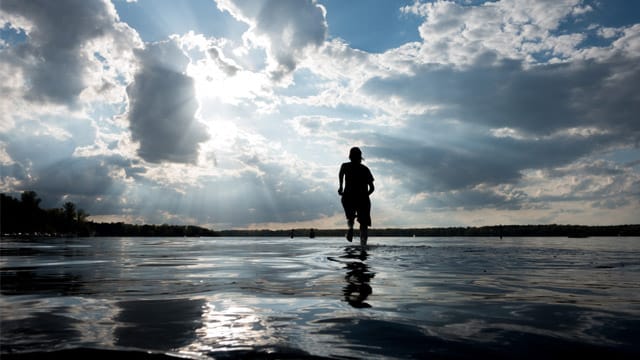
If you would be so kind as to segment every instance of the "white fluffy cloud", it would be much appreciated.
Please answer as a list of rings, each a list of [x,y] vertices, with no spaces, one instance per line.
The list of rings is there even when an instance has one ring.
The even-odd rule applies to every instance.
[[[294,71],[298,63],[305,55],[307,49],[322,46],[327,35],[326,10],[314,0],[271,0],[267,1],[219,0],[218,4],[219,8],[227,11],[236,18],[250,25],[250,29],[245,33],[244,37],[251,47],[255,45],[263,47],[267,50],[269,62],[268,69],[274,79],[278,80]]]
[[[505,0],[473,6],[464,5],[458,2],[441,0],[436,2],[418,3],[403,8],[404,12],[423,16],[425,20],[419,29],[423,42],[421,48],[421,60],[425,63],[440,63],[462,65],[492,62],[498,59],[517,59],[532,63],[540,62],[539,55],[545,58],[565,59],[571,56],[576,46],[584,40],[584,35],[579,33],[569,34],[553,34],[561,22],[569,17],[574,19],[589,11],[577,0],[539,1],[513,0]]]
[[[9,76],[14,76],[13,89],[20,89],[21,95],[34,102],[48,102],[72,105],[77,102],[82,92],[91,87],[95,88],[98,92],[113,86],[118,75],[126,76],[126,72],[121,71],[130,68],[126,61],[131,59],[131,50],[141,45],[137,33],[125,24],[120,22],[112,4],[107,1],[25,1],[3,0],[0,4],[0,18],[14,28],[26,32],[27,38],[25,42],[7,48],[2,51],[1,62],[5,64],[2,69]],[[21,75],[12,75],[10,71]]]

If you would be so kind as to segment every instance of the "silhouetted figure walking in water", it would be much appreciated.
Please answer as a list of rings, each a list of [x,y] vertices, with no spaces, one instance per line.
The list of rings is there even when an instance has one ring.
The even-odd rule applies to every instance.
[[[339,173],[339,188],[338,192],[342,197],[342,203],[348,223],[347,241],[351,242],[353,238],[353,231],[354,221],[356,216],[360,225],[360,242],[362,246],[366,245],[368,236],[368,228],[371,224],[370,210],[371,206],[369,196],[374,190],[373,177],[367,166],[360,164],[363,159],[361,151],[357,146],[350,149],[349,158],[352,161],[342,164]],[[343,184],[346,180],[346,183],[343,190]]]

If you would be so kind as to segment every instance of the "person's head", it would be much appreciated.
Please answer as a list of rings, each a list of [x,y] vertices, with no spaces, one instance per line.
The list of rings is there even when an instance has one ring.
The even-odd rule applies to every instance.
[[[365,159],[362,157],[362,153],[360,149],[357,147],[352,147],[350,150],[349,155],[349,159],[353,162],[360,162]]]

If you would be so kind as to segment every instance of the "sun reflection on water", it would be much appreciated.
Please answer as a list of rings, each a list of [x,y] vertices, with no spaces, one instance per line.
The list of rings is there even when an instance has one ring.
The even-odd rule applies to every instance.
[[[179,352],[201,354],[215,351],[246,350],[274,343],[274,333],[269,327],[266,320],[259,316],[255,310],[249,307],[230,304],[226,302],[216,302],[210,301],[203,304],[202,327],[196,330],[197,338],[193,343],[185,347]]]

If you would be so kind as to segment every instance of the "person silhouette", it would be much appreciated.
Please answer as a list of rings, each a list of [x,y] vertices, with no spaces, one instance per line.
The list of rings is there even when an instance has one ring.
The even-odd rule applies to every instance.
[[[360,243],[362,246],[366,245],[368,237],[368,227],[371,226],[371,218],[370,214],[371,204],[369,196],[374,190],[374,179],[368,167],[360,163],[364,160],[361,150],[357,147],[351,147],[349,154],[350,162],[343,163],[340,168],[339,175],[339,186],[338,193],[342,196],[341,201],[344,209],[348,224],[348,231],[346,237],[350,243],[353,238],[353,228],[356,216],[360,226]]]

